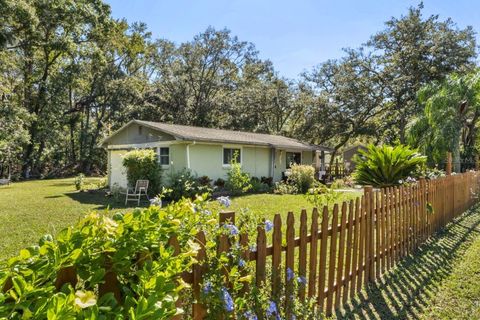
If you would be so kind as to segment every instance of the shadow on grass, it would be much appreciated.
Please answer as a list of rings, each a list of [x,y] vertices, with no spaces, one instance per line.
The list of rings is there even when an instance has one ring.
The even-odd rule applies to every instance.
[[[99,210],[103,210],[108,208],[113,209],[123,209],[136,207],[147,207],[149,204],[148,200],[142,199],[139,206],[137,206],[137,201],[130,201],[126,207],[125,204],[125,195],[123,195],[117,199],[113,197],[107,197],[104,192],[100,191],[93,192],[69,192],[63,194],[69,197],[73,200],[83,204],[98,205],[92,209]]]
[[[418,319],[443,280],[450,274],[456,263],[456,258],[460,256],[472,241],[475,236],[480,234],[480,216],[479,212],[480,206],[477,206],[455,220],[441,231],[431,238],[411,255],[405,258],[390,272],[385,274],[381,280],[371,285],[363,291],[349,304],[343,310],[339,310],[335,316],[339,319]]]

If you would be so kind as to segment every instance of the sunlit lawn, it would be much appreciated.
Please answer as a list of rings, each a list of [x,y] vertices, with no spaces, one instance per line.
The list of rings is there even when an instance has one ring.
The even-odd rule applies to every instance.
[[[106,198],[104,192],[97,192],[93,193],[76,191],[73,178],[38,180],[14,183],[8,186],[0,186],[0,260],[13,256],[23,247],[35,244],[42,235],[47,233],[54,234],[66,227],[74,224],[86,213],[91,210],[104,210],[108,207],[115,210],[127,210],[123,204],[123,198],[116,201],[112,198]],[[256,194],[233,198],[232,205],[229,209],[239,212],[243,209],[247,208],[260,217],[272,220],[275,213],[281,213],[285,222],[288,211],[293,211],[298,217],[302,209],[307,209],[310,216],[312,206],[303,195]],[[351,199],[359,194],[350,192],[342,194],[340,199]],[[87,178],[86,185],[100,180],[98,178]],[[131,206],[136,205],[132,201]],[[145,201],[142,205],[148,205]]]
[[[73,178],[62,179],[38,180],[14,183],[8,186],[0,186],[0,260],[16,254],[19,249],[36,243],[40,236],[47,233],[55,234],[65,227],[73,224],[89,210],[104,210],[107,206],[125,209],[121,201],[116,202],[111,198],[106,198],[104,193],[91,193],[85,192],[81,193],[76,191]],[[97,178],[87,178],[86,184],[100,180]]]

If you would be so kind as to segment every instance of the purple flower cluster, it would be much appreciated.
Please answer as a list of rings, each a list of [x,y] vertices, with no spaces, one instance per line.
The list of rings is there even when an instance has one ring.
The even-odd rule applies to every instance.
[[[231,203],[231,201],[228,196],[222,196],[218,198],[217,199],[217,200],[219,203],[227,208],[230,207]]]
[[[268,317],[276,316],[275,317],[276,320],[280,320],[281,319],[278,311],[276,303],[270,300],[269,305],[266,311],[267,318]]]
[[[243,315],[243,317],[247,320],[256,320],[259,318],[251,311],[246,311]]]
[[[288,268],[287,269],[286,273],[287,275],[287,281],[291,281],[294,277],[295,275],[292,269]]]
[[[234,302],[231,296],[225,287],[222,287],[221,292],[221,296],[224,303],[225,310],[228,312],[230,312],[234,311]]]
[[[204,294],[208,294],[212,292],[213,291],[213,287],[211,282],[209,281],[205,283],[203,289]]]
[[[230,235],[235,236],[239,234],[239,230],[235,225],[231,224],[226,224],[223,226],[227,229],[230,234]]]
[[[301,276],[297,277],[297,280],[298,284],[305,285],[306,285],[307,281],[305,276]]]
[[[270,232],[273,228],[274,227],[273,223],[269,220],[266,220],[265,223],[265,230],[266,232]]]

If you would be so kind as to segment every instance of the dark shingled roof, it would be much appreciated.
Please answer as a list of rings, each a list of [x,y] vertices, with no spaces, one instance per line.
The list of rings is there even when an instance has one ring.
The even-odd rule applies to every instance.
[[[127,126],[131,123],[136,123],[164,132],[173,136],[179,140],[212,142],[238,144],[268,146],[278,148],[305,150],[321,150],[330,151],[331,149],[326,147],[305,143],[295,139],[277,135],[256,133],[228,130],[180,125],[138,120],[132,120]],[[108,138],[104,141],[107,142]]]

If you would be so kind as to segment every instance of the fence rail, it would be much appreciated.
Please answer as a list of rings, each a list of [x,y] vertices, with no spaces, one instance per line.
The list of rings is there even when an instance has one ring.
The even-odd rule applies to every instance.
[[[427,238],[472,206],[476,201],[480,176],[479,172],[469,172],[431,180],[421,179],[418,183],[408,186],[392,187],[375,190],[371,187],[364,187],[364,195],[349,202],[335,204],[332,211],[326,207],[320,212],[314,207],[309,220],[305,209],[301,211],[299,229],[297,234],[294,212],[288,212],[285,236],[282,232],[282,222],[279,213],[274,216],[271,246],[267,244],[267,234],[263,226],[257,228],[256,250],[244,249],[243,259],[255,262],[256,286],[262,286],[266,281],[268,264],[271,264],[271,288],[273,296],[277,296],[282,289],[282,277],[284,278],[286,302],[283,306],[288,314],[292,295],[296,294],[302,299],[308,297],[316,300],[320,309],[328,315],[345,303],[367,284],[374,281],[396,265],[398,261],[420,246]],[[207,310],[199,303],[203,275],[208,267],[204,262],[206,255],[205,249],[201,246],[197,256],[197,262],[190,271],[183,274],[182,279],[192,285],[194,302],[192,306],[192,319],[204,319]],[[106,255],[104,283],[98,288],[99,296],[112,291],[117,301],[121,301],[119,282],[108,257]],[[67,267],[58,272],[55,286],[59,289],[66,283],[70,283],[74,286],[78,278],[74,267]],[[293,291],[291,272],[306,279],[306,285]],[[228,236],[223,236],[218,239],[218,252],[228,251],[230,247]],[[235,212],[225,212],[220,215],[220,224],[235,221]],[[248,248],[248,235],[240,234],[240,241],[244,248]],[[205,244],[205,234],[201,232],[195,237],[199,244]],[[178,253],[179,247],[177,239],[172,238],[169,243]],[[12,287],[13,283],[10,278],[1,290],[6,291]],[[135,263],[141,265],[146,259],[140,252]],[[182,305],[182,301],[178,301],[178,306]]]
[[[267,234],[262,226],[257,229],[256,251],[247,250],[244,254],[245,259],[256,262],[256,285],[260,286],[265,283],[267,265],[271,264],[271,284],[272,296],[278,296],[284,277],[286,303],[284,306],[288,315],[288,299],[292,299],[292,294],[297,294],[302,299],[307,297],[316,299],[320,309],[328,315],[345,303],[367,284],[374,281],[396,265],[401,259],[411,253],[431,235],[473,205],[476,200],[480,175],[475,171],[431,180],[421,179],[418,183],[408,186],[392,187],[375,190],[371,187],[364,187],[364,195],[352,201],[335,204],[331,212],[326,206],[320,213],[315,207],[312,211],[309,225],[307,225],[307,211],[301,210],[299,232],[296,236],[295,217],[293,211],[288,213],[285,229],[279,214],[274,215],[271,245],[267,244]],[[194,270],[193,288],[195,298],[199,298],[200,284],[202,275],[201,268],[197,266]],[[306,278],[306,285],[294,293],[290,269],[297,276]],[[193,309],[193,319],[202,319],[205,314],[203,307],[196,304]],[[229,212],[222,214],[221,223],[227,220],[234,221],[235,213]],[[219,250],[228,250],[228,239],[219,239]],[[244,243],[248,243],[246,235],[241,235]]]

